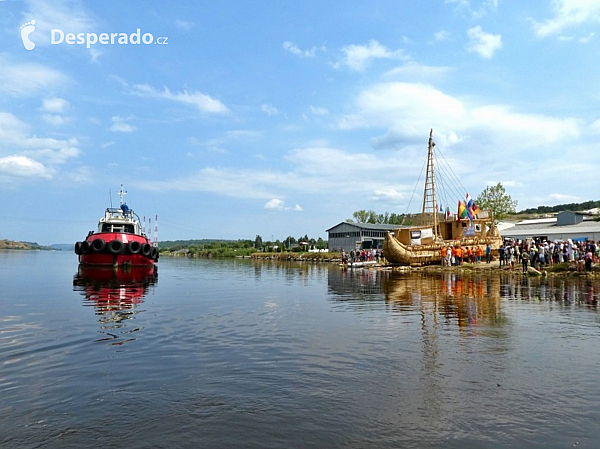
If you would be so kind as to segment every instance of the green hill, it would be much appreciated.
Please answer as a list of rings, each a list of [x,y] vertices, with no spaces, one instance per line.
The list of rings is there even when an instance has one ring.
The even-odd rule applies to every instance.
[[[0,250],[47,250],[51,248],[40,245],[34,242],[26,242],[14,241],[5,239],[0,241]]]

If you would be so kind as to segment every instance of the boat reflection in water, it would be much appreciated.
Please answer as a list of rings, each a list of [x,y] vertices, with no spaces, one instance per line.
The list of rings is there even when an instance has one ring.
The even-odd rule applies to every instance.
[[[466,276],[459,273],[445,272],[438,275],[419,273],[404,274],[400,273],[390,273],[388,278],[383,282],[383,292],[388,305],[395,311],[419,310],[423,312],[433,312],[436,318],[443,318],[443,322],[447,324],[456,324],[461,331],[483,325],[493,325],[506,321],[501,312],[500,278],[495,276]]]
[[[141,311],[138,307],[143,301],[151,286],[156,284],[158,276],[157,266],[121,268],[92,267],[80,265],[77,273],[74,277],[73,284],[75,291],[80,291],[85,298],[84,306],[93,306],[101,324],[101,333],[106,334],[97,341],[110,341],[110,345],[120,345],[135,340],[132,334],[142,329],[138,327],[127,328],[127,320],[135,318],[135,315]]]
[[[337,295],[337,300],[341,301],[357,310],[377,309],[382,298],[390,312],[403,315],[424,314],[435,319],[449,328],[456,326],[459,330],[472,329],[478,326],[492,326],[505,323],[506,318],[501,311],[501,278],[497,276],[472,274],[468,275],[457,272],[441,272],[437,273],[421,271],[403,272],[380,270],[361,270],[354,273],[329,273],[329,290]]]

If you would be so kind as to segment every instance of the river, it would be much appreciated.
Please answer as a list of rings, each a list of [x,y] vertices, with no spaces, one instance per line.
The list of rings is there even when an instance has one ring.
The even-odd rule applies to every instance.
[[[500,272],[464,274],[408,274],[371,270],[342,271],[336,264],[309,264],[243,260],[198,260],[161,258],[158,273],[79,272],[75,256],[67,252],[0,251],[0,448],[145,448],[149,447],[364,448],[497,448],[503,447],[594,448],[600,439],[600,314],[597,306],[600,282],[588,279],[523,278]]]

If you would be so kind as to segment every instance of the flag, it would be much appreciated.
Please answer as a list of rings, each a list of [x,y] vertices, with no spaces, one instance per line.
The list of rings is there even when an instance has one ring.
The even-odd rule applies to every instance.
[[[445,216],[446,221],[451,215],[451,212],[449,207],[446,207]]]
[[[477,214],[479,210],[477,206],[474,202],[468,192],[466,195],[466,204],[467,210],[469,211],[470,217],[468,217],[472,220]]]
[[[460,219],[467,218],[468,214],[466,206],[464,202],[460,201],[458,203],[458,212],[457,216],[459,220]]]
[[[471,209],[474,203],[469,193],[466,193],[466,207]]]
[[[467,207],[466,208],[467,215],[470,221],[472,222],[473,220],[473,216],[471,208]]]
[[[443,205],[440,204],[439,207],[439,213],[443,213],[444,212]]]

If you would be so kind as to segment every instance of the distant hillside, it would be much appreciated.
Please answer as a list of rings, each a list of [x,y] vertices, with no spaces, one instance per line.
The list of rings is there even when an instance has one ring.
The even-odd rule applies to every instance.
[[[4,250],[8,249],[13,250],[47,250],[51,248],[40,245],[34,242],[22,242],[9,240],[3,239],[5,240],[0,240],[0,250]]]
[[[61,251],[73,251],[74,247],[74,244],[69,243],[67,244],[52,244],[50,247],[51,249]]]
[[[159,247],[162,249],[167,249],[176,247],[187,248],[193,246],[198,246],[211,245],[215,243],[223,243],[225,244],[238,242],[241,240],[234,240],[212,239],[200,239],[198,240],[187,240],[165,241],[159,241]]]
[[[539,214],[554,213],[564,211],[583,211],[591,209],[600,207],[600,201],[590,201],[592,200],[581,203],[576,203],[562,204],[554,206],[540,206],[536,208],[532,208],[517,212],[517,215],[530,214]]]

